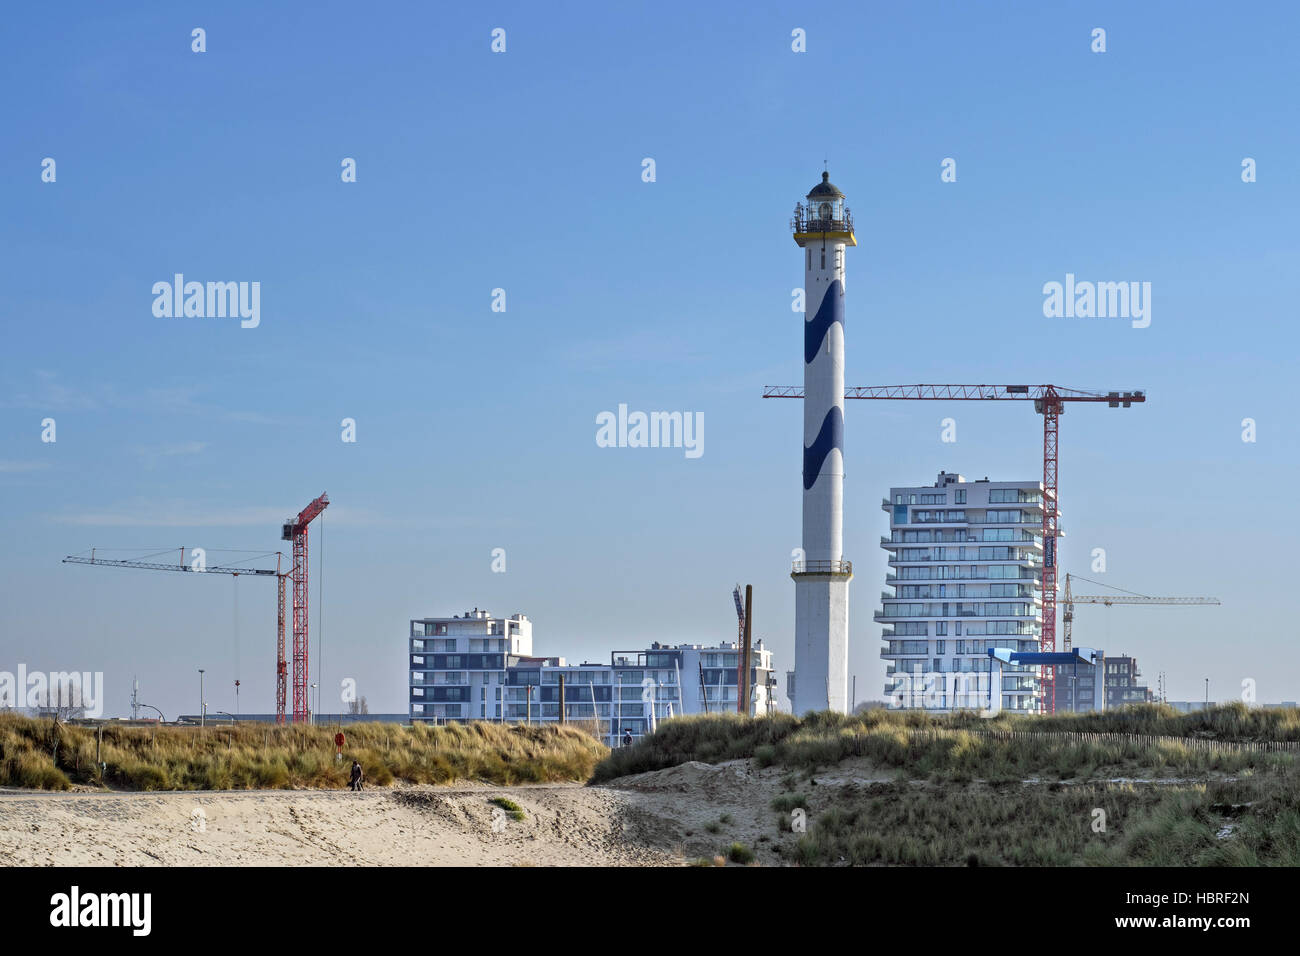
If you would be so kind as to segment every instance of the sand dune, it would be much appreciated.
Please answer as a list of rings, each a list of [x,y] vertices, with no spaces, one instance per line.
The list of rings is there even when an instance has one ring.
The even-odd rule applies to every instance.
[[[486,785],[400,786],[360,792],[300,790],[132,793],[111,792],[43,793],[0,789],[0,865],[424,865],[511,866],[586,865],[609,866],[677,865],[722,854],[733,841],[752,847],[760,864],[782,864],[779,848],[795,841],[770,806],[772,797],[789,789],[788,770],[756,767],[751,760],[734,760],[715,765],[691,762],[664,770],[628,776],[596,788],[571,783],[500,788]],[[887,778],[851,760],[831,774],[817,776],[824,792],[840,785]],[[526,814],[522,822],[505,817],[488,801],[503,795],[518,804]]]
[[[0,865],[471,865],[676,865],[682,858],[658,844],[656,820],[637,810],[618,791],[574,785],[517,786],[508,789],[413,787],[361,791],[242,791],[139,793],[40,793],[13,791],[0,792]],[[508,796],[526,812],[521,822],[497,812],[488,801],[493,796]]]

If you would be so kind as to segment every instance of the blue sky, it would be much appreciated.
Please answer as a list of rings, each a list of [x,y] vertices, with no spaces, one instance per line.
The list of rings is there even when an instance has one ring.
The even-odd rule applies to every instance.
[[[1171,699],[1234,698],[1251,678],[1264,702],[1300,697],[1289,605],[1297,439],[1293,402],[1300,135],[1292,42],[1300,17],[1288,4],[1257,4],[1248,17],[1212,4],[658,4],[626,11],[591,5],[318,4],[309,10],[240,3],[122,12],[76,3],[58,20],[29,8],[11,12],[0,64],[6,124],[0,159],[6,343],[0,361],[0,669],[104,671],[108,713],[123,713],[135,673],[144,699],[170,715],[197,709],[197,667],[207,667],[209,707],[252,711],[273,707],[274,585],[61,565],[61,556],[91,548],[280,550],[279,521],[328,491],[312,630],[324,610],[323,710],[349,676],[375,711],[405,710],[405,622],[477,607],[532,617],[538,652],[590,660],[653,640],[713,642],[734,637],[733,583],[755,585],[755,631],[792,667],[793,592],[788,552],[799,543],[801,418],[798,403],[760,400],[763,384],[801,384],[801,319],[789,306],[803,273],[788,214],[828,165],[854,212],[859,246],[848,253],[847,378],[850,384],[1026,382],[1148,390],[1144,408],[1073,408],[1062,418],[1062,567],[1141,593],[1218,595],[1218,609],[1080,609],[1075,642],[1137,655],[1148,680],[1166,671]],[[932,482],[939,469],[1015,481],[1041,475],[1041,419],[1021,405],[851,402],[846,413],[845,555],[854,561],[851,665],[859,700],[883,696],[877,604],[885,573],[880,502],[890,486]],[[1152,322],[1044,318],[1042,285],[1065,277],[1152,283]],[[261,282],[261,323],[153,316],[151,286],[179,272],[194,280]],[[703,412],[705,453],[596,447],[596,414],[618,408]],[[957,419],[958,442],[940,442],[941,418]],[[1089,572],[1092,548],[1107,550],[1106,575]],[[342,158],[356,158],[357,183],[340,182]],[[1107,52],[1090,52],[1092,28],[1107,30]],[[1256,159],[1258,182],[1241,182],[1242,158]],[[491,572],[491,549],[506,549],[507,573]],[[943,158],[957,160],[957,182],[939,181]],[[340,441],[342,418],[357,420],[357,442]],[[192,28],[207,30],[207,52],[191,52]],[[41,182],[42,158],[57,160],[57,182]],[[40,441],[44,417],[57,419],[57,442]],[[807,53],[791,52],[792,29],[807,31]],[[1258,441],[1240,440],[1245,417],[1257,420]],[[506,312],[491,311],[492,289],[506,289]],[[506,29],[506,53],[489,50],[496,27]],[[656,182],[642,182],[642,158],[656,160]]]

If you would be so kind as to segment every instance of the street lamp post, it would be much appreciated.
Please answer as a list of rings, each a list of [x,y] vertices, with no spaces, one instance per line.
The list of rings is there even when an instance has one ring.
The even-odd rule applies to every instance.
[[[165,722],[165,717],[161,711],[161,710],[151,705],[146,704],[142,702],[137,705],[140,707],[148,707],[149,709],[153,709],[158,713],[160,722]]]
[[[201,682],[200,705],[200,718],[201,728],[205,726],[205,719],[206,709],[204,689],[204,678],[205,668],[199,668]]]
[[[314,726],[314,719],[316,715],[316,710],[318,706],[318,700],[316,700],[316,690],[317,686],[316,682],[311,684],[312,694],[312,698],[317,701],[313,706],[310,716],[309,724]]]

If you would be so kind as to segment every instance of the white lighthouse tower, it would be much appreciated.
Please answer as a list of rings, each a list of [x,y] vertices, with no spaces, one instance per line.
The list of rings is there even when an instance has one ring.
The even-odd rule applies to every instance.
[[[796,207],[792,224],[795,241],[804,252],[805,265],[803,498],[802,531],[803,561],[795,561],[792,575],[796,588],[795,665],[793,707],[795,715],[827,709],[840,712],[848,711],[847,643],[848,639],[848,593],[853,570],[842,554],[845,249],[856,244],[850,212],[845,206],[845,196],[823,172],[822,179]]]

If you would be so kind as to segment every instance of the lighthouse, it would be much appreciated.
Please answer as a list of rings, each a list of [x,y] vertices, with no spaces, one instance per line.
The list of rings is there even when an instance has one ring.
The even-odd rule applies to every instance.
[[[791,574],[796,586],[795,663],[793,710],[796,715],[828,709],[839,712],[848,711],[847,643],[848,639],[848,597],[853,568],[842,552],[844,386],[845,249],[857,245],[844,195],[823,172],[821,180],[796,207],[792,223],[793,236],[804,255],[805,316],[803,325],[804,409],[802,476],[802,560],[795,561]]]

